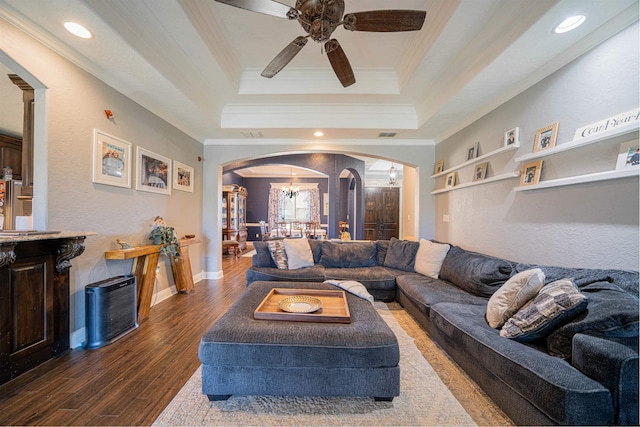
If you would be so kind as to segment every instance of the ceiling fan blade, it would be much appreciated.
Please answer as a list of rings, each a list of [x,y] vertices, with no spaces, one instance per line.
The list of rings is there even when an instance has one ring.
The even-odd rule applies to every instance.
[[[354,31],[385,32],[416,31],[421,29],[424,23],[426,16],[426,11],[412,10],[379,10],[375,11],[368,11],[346,14],[343,19],[344,27],[349,30]]]
[[[215,0],[215,1],[237,7],[243,9],[256,12],[283,18],[296,19],[298,15],[298,11],[285,4],[283,4],[273,0]]]
[[[324,44],[330,62],[336,75],[344,87],[347,87],[355,83],[355,77],[348,59],[339,43],[336,39],[331,39]]]
[[[306,44],[309,38],[302,36],[298,36],[277,55],[264,69],[261,74],[264,77],[271,78],[283,69],[300,51]]]

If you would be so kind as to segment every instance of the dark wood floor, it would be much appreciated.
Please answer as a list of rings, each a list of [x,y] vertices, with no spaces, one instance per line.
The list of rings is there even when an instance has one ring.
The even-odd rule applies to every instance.
[[[194,293],[176,295],[154,306],[148,318],[140,324],[139,328],[112,344],[96,350],[74,349],[30,371],[0,387],[0,425],[150,425],[200,365],[197,353],[200,338],[240,295],[245,287],[245,270],[251,263],[251,258],[228,255],[223,257],[224,278],[217,280],[205,280],[197,283]]]

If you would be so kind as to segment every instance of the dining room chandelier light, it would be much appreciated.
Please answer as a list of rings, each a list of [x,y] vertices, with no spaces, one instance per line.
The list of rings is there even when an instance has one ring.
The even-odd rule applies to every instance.
[[[291,168],[291,176],[289,186],[284,186],[282,190],[282,192],[285,197],[292,198],[298,196],[300,190],[298,186],[294,186],[292,181],[293,179],[293,172]]]

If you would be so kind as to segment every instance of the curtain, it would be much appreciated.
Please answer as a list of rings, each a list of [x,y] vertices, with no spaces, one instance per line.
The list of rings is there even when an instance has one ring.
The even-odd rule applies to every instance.
[[[320,223],[320,192],[321,191],[317,188],[309,190],[310,194],[309,200],[310,204],[309,214],[310,216],[309,221],[314,221]]]
[[[282,216],[282,212],[280,202],[281,188],[271,187],[270,189],[268,203],[268,221],[270,230],[276,230],[276,222],[278,222]]]

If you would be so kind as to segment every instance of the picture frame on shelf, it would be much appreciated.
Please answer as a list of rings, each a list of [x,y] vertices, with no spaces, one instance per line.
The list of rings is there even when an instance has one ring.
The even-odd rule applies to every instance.
[[[560,123],[556,122],[538,130],[535,135],[533,147],[533,152],[536,152],[555,147],[556,143],[557,136],[559,124]]]
[[[543,162],[542,160],[537,160],[524,164],[521,171],[520,178],[520,186],[534,185],[539,183],[540,179]]]
[[[143,191],[167,195],[171,194],[172,171],[171,168],[171,159],[150,151],[138,146],[136,149],[136,162],[137,166],[136,179],[136,190]]]
[[[488,166],[488,162],[482,162],[484,163],[477,164],[475,167],[472,181],[480,181],[485,179],[486,177]]]
[[[467,161],[469,161],[479,156],[479,142],[477,142],[471,146],[467,149]]]
[[[447,174],[445,182],[445,188],[452,188],[456,185],[457,177],[457,172],[452,172],[448,174]]]
[[[640,164],[640,145],[636,139],[635,141],[631,141],[621,144],[617,161],[616,166],[616,170],[621,170],[633,167],[638,167]]]
[[[520,145],[520,136],[519,127],[516,127],[504,133],[504,147],[519,147]]]
[[[442,172],[444,167],[444,160],[437,160],[435,163],[434,167],[434,171],[433,174],[437,174]]]
[[[173,169],[172,174],[173,178],[172,187],[178,190],[188,192],[193,192],[194,178],[194,168],[175,160],[173,162]]]
[[[118,187],[131,188],[132,143],[103,132],[94,128],[93,149],[93,165],[92,182],[100,184],[109,185]]]

